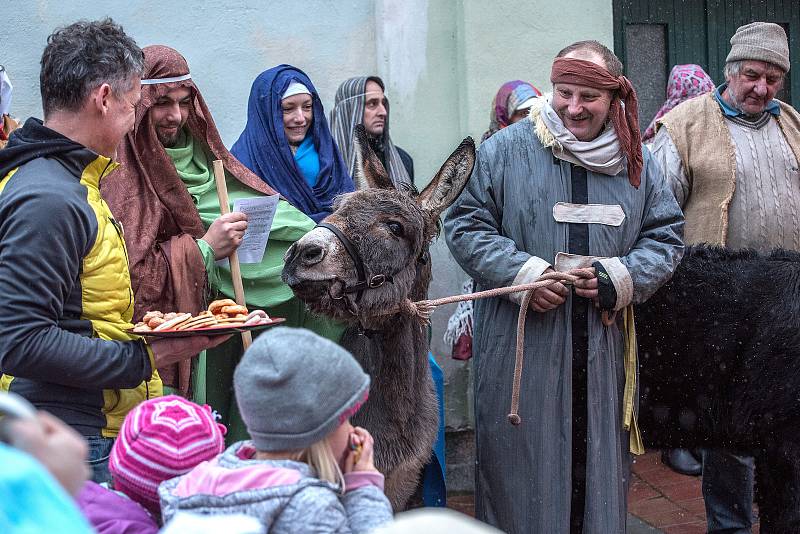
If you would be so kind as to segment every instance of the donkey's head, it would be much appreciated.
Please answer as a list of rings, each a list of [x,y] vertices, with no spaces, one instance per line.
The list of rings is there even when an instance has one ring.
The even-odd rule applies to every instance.
[[[431,275],[428,247],[437,232],[439,215],[460,195],[471,173],[475,158],[475,146],[471,138],[465,139],[446,161],[428,186],[420,193],[395,188],[386,171],[370,147],[363,126],[358,125],[355,133],[357,165],[355,180],[360,190],[339,197],[334,206],[334,212],[287,251],[282,277],[298,297],[306,303],[312,311],[350,322],[357,321],[375,323],[375,319],[393,308],[405,298],[416,300],[425,297]]]

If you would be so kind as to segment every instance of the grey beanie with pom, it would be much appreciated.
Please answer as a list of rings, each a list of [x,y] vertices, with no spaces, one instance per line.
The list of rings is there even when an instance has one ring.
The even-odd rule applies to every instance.
[[[303,449],[323,439],[357,411],[367,398],[370,379],[350,353],[336,344],[306,329],[277,327],[259,336],[245,353],[234,373],[234,386],[239,410],[256,448],[263,451],[293,451]]]

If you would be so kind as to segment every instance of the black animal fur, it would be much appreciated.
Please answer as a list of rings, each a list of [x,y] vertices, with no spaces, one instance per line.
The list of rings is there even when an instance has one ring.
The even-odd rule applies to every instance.
[[[673,278],[647,302],[635,308],[639,349],[641,402],[639,420],[645,444],[653,448],[698,447],[720,448],[756,457],[756,499],[760,509],[761,533],[800,532],[800,254],[779,249],[768,254],[702,246],[689,248]]]

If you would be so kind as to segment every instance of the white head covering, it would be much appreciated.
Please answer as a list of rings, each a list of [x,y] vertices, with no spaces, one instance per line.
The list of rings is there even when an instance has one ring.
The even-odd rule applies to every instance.
[[[463,514],[443,508],[422,508],[406,512],[399,513],[393,522],[385,525],[374,531],[374,534],[412,534],[422,532],[433,534],[449,534],[453,532],[458,532],[464,534],[500,534],[501,531]]]
[[[290,83],[287,89],[282,96],[281,99],[285,99],[292,96],[299,94],[306,94],[311,95],[311,93],[307,87],[301,83],[294,81]]]
[[[535,103],[536,101],[536,97],[532,97],[519,104],[516,108],[515,111],[517,111],[531,108]]]
[[[6,70],[0,65],[0,116],[11,113],[10,112],[12,91],[13,87],[8,77]]]
[[[188,74],[172,77],[144,79],[141,80],[141,85],[152,85],[178,82],[188,80],[192,78],[191,73],[186,73]]]

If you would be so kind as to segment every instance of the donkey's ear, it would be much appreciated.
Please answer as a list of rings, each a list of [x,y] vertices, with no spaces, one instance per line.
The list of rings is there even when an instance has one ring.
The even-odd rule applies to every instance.
[[[354,130],[355,156],[356,160],[355,171],[353,177],[357,190],[369,188],[390,189],[395,188],[386,170],[369,144],[366,131],[363,125],[359,123]]]
[[[475,161],[475,143],[471,137],[467,137],[449,157],[442,166],[438,173],[416,199],[418,204],[424,209],[438,216],[458,197],[465,186],[471,174]]]

